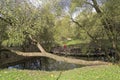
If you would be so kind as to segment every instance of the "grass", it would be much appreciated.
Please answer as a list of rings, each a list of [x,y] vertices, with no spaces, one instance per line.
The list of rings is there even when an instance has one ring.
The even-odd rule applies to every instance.
[[[82,42],[79,40],[70,40],[72,41],[68,41],[67,40],[66,45],[70,45],[79,44]]]
[[[80,43],[84,44],[82,43],[88,43],[90,41],[84,41],[86,40],[82,41],[78,39],[74,39],[76,40],[72,40],[64,42],[66,45],[71,45],[82,44]]]
[[[29,70],[21,70],[11,69],[7,70],[9,69],[0,70],[0,80],[57,80],[57,78],[60,77],[58,80],[120,80],[120,67],[115,65],[106,65],[102,66],[94,66],[88,67],[78,68],[71,70],[60,72],[62,71],[55,71],[49,72],[45,71]],[[61,76],[60,74],[61,72]]]

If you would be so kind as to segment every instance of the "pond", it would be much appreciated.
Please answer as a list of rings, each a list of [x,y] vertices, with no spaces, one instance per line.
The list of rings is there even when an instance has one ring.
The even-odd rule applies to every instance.
[[[43,57],[39,58],[32,58],[28,60],[22,61],[22,62],[18,64],[13,66],[9,66],[8,69],[16,68],[17,69],[24,69],[37,70],[52,71],[67,70],[76,68],[80,67],[84,67],[81,65],[73,64],[60,61],[57,61],[49,58]]]

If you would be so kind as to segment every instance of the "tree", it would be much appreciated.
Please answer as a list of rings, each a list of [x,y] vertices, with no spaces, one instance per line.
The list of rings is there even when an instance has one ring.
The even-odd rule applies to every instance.
[[[44,7],[36,8],[26,2],[24,2],[20,4],[19,5],[14,2],[14,0],[9,0],[7,1],[3,1],[0,7],[1,7],[0,14],[1,14],[0,19],[2,21],[6,24],[6,28],[4,29],[4,33],[2,34],[6,35],[6,38],[5,38],[1,41],[2,45],[7,46],[5,47],[19,45],[23,44],[23,42],[29,39],[33,44],[37,46],[40,51],[41,52],[31,53],[22,52],[11,50],[8,49],[7,51],[14,53],[15,53],[20,56],[18,56],[6,59],[5,61],[0,64],[0,66],[7,65],[7,64],[21,60],[25,58],[25,56],[29,57],[42,56],[52,58],[56,60],[69,62],[71,63],[82,64],[84,65],[99,64],[94,62],[89,61],[85,61],[76,59],[71,59],[63,57],[58,56],[53,54],[47,53],[45,49],[42,47],[41,43],[42,39],[43,41],[48,39],[53,39],[52,37],[54,26],[54,16],[51,11],[49,4],[45,5],[47,6],[44,5]],[[100,64],[107,64],[104,62],[100,62]],[[1,29],[2,28],[5,26],[1,25]],[[4,37],[3,35],[2,37]],[[16,5],[13,5],[14,4]]]
[[[60,44],[64,44],[65,41],[67,41],[67,38],[72,38],[74,36],[74,32],[75,28],[74,28],[72,24],[71,26],[71,20],[70,22],[69,16],[65,15],[64,17],[61,17],[56,20],[55,27],[55,33],[54,37],[57,43]]]
[[[117,20],[114,21],[115,16],[116,18],[120,13],[120,12],[116,11],[119,10],[119,0],[114,1],[112,0],[107,1],[105,5],[106,9],[102,12],[102,10],[100,10],[100,8],[95,0],[92,0],[94,4],[95,7],[94,7],[96,11],[99,15],[103,17],[101,20],[101,21],[103,25],[107,35],[109,39],[112,43],[112,47],[115,51],[118,58],[119,60],[120,58],[120,50],[118,46],[119,45],[118,36],[119,34],[117,28],[118,30],[118,25],[120,25],[116,22],[115,21],[119,21]],[[113,6],[116,5],[116,7]],[[106,10],[107,9],[109,10]],[[114,13],[111,13],[112,12]]]
[[[118,58],[118,60],[120,56],[119,41],[119,36],[118,36],[119,34],[118,29],[119,31],[118,27],[119,23],[119,18],[116,17],[119,17],[120,12],[118,11],[119,9],[119,0],[113,1],[115,0],[108,0],[110,1],[104,0],[99,0],[101,1],[95,0],[80,0],[83,2],[79,3],[80,1],[71,0],[76,3],[77,3],[75,7],[74,5],[74,10],[76,7],[80,7],[78,8],[83,11],[79,11],[80,15],[82,12],[86,12],[84,13],[88,15],[84,15],[86,16],[92,14],[98,15],[96,16],[98,17],[93,17],[93,19],[96,19],[100,21],[95,23],[94,24],[98,23],[97,24],[101,23],[99,24],[101,24],[100,28],[101,30],[98,29],[96,30],[98,34],[98,31],[103,31],[100,33],[103,33],[105,37],[104,38],[104,39],[108,39],[109,40],[109,44],[111,44],[111,46],[115,51],[116,55]],[[86,18],[86,21],[80,22],[82,21],[76,21],[73,19],[71,20],[75,23],[80,27],[86,31],[86,32],[89,36],[90,37],[95,41],[98,41],[99,37],[101,37],[97,35],[97,36],[95,36],[91,34],[94,32],[90,33],[88,29],[85,29],[85,25],[88,26],[90,26],[88,25],[92,23],[88,21],[91,19],[92,18],[88,18],[88,20]],[[86,22],[84,23],[88,22],[87,24],[83,25],[84,22]],[[95,26],[94,29],[96,28],[96,24]],[[94,12],[96,11],[97,13]],[[98,39],[96,38],[97,37],[98,37]],[[92,24],[91,26],[93,26]],[[91,30],[93,31],[93,29]],[[112,45],[111,43],[112,41]]]
[[[2,42],[3,45],[20,45],[25,41],[28,36],[28,33],[33,36],[37,39],[41,40],[41,44],[44,40],[45,42],[49,37],[49,41],[52,41],[53,40],[52,35],[54,31],[53,32],[54,24],[54,17],[52,13],[51,13],[49,9],[48,11],[48,7],[47,5],[40,9],[41,8],[36,8],[31,5],[33,4],[28,4],[28,2],[25,2],[21,4],[17,5],[11,6],[15,3],[16,4],[18,3],[16,3],[11,1],[8,3],[4,1],[3,4],[8,4],[10,5],[6,6],[6,9],[8,9],[8,12],[5,11],[7,10],[1,9],[1,15],[4,15],[0,17],[5,20],[7,21],[4,21],[10,24],[7,26],[7,30],[5,31],[8,35],[8,39],[7,39],[3,41]],[[42,37],[35,37],[36,36],[38,35]],[[3,7],[2,5],[1,7]],[[11,3],[13,4],[10,4]],[[3,14],[4,13],[6,14]],[[12,27],[9,27],[10,26]]]

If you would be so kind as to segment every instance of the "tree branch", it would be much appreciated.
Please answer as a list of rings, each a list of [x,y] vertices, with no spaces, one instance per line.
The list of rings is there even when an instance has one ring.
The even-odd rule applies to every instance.
[[[100,9],[96,0],[92,0],[93,4],[93,6],[95,9],[97,13],[102,13],[102,11]]]
[[[33,39],[31,35],[29,35],[29,37],[38,48],[42,53],[46,53],[45,49],[41,46],[39,42],[34,39]]]
[[[93,7],[95,6],[91,3],[86,1],[85,2],[85,3],[91,5]]]
[[[80,23],[76,21],[72,18],[71,17],[72,22],[74,22],[76,24],[85,31],[90,38],[94,40],[93,41],[95,40],[96,41],[94,42],[99,41],[89,33]]]

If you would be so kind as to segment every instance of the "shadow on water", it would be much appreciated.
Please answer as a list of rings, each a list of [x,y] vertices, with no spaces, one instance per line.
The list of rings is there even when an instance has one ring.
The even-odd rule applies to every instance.
[[[22,69],[23,70],[24,69],[31,70],[35,70],[50,71],[59,71],[68,70],[76,68],[85,67],[83,65],[73,64],[60,61],[58,61],[45,57],[43,57],[39,58],[35,57],[33,58],[29,58],[31,59],[24,60],[15,65],[9,66],[8,69],[14,69],[12,68],[18,69]]]

